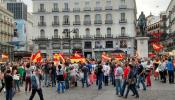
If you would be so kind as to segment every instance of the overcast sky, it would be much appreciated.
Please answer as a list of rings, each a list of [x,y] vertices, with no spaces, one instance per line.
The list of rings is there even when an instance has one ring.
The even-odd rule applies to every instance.
[[[154,15],[158,15],[160,12],[165,11],[166,11],[166,9],[168,6],[171,0],[136,0],[137,6],[137,11],[139,15],[141,11],[145,11],[143,12],[147,15],[151,14],[150,13],[150,12]],[[32,12],[32,4],[31,0],[21,0],[24,1],[27,5],[28,3],[28,8],[29,12]]]

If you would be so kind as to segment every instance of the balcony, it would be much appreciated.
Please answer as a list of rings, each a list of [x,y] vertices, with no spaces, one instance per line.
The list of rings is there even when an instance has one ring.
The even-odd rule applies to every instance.
[[[83,39],[92,39],[94,37],[88,34],[86,35],[85,36],[84,34]]]
[[[73,8],[73,12],[80,12],[80,8]]]
[[[91,11],[91,8],[90,7],[86,7],[85,6],[84,11]]]
[[[70,22],[63,22],[62,25],[70,25]]]
[[[113,35],[111,34],[107,34],[106,33],[105,38],[113,38]]]
[[[105,10],[112,10],[114,8],[111,6],[107,6],[106,5]]]
[[[94,11],[101,11],[102,9],[102,7],[96,7],[95,6]]]
[[[102,24],[102,20],[96,20],[95,19],[94,24],[98,25]]]
[[[127,5],[121,5],[120,4],[119,9],[126,9],[127,7]]]
[[[42,8],[38,9],[38,12],[46,12],[46,10],[44,9],[40,9]]]
[[[97,34],[93,37],[97,39],[98,38],[104,38],[101,34]]]
[[[105,24],[113,24],[113,20],[105,20]]]
[[[38,22],[38,26],[46,26],[46,22]]]
[[[59,26],[59,22],[52,22],[52,26],[55,27]]]
[[[53,7],[52,12],[59,12],[59,8],[54,8]]]
[[[75,21],[74,20],[73,25],[80,25],[81,24],[80,21]]]
[[[119,21],[120,24],[124,24],[128,22],[127,21],[126,19],[123,19]]]
[[[70,10],[70,8],[63,8],[62,11],[65,12],[69,12]]]
[[[84,25],[91,25],[91,21],[84,21]]]

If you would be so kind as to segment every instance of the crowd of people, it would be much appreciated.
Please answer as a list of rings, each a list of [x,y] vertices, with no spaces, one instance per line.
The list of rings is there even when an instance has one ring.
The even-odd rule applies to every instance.
[[[22,61],[18,62],[6,63],[1,65],[0,76],[1,83],[0,92],[4,91],[6,95],[6,100],[11,100],[16,93],[21,92],[21,87],[25,87],[25,93],[32,93],[28,100],[33,100],[36,92],[39,94],[40,100],[44,100],[42,91],[42,87],[51,87],[55,88],[56,87],[59,94],[64,92],[69,89],[72,89],[72,87],[78,87],[80,82],[82,88],[89,87],[93,85],[97,85],[97,89],[100,90],[105,86],[113,85],[115,87],[116,93],[119,97],[127,98],[128,94],[130,90],[136,98],[139,98],[139,93],[138,89],[140,88],[140,82],[144,92],[148,88],[152,86],[151,77],[153,73],[153,75],[155,80],[159,80],[163,83],[166,83],[167,77],[168,76],[170,85],[174,83],[174,68],[173,59],[167,57],[165,58],[141,59],[133,58],[129,58],[119,61],[114,60],[108,61],[99,61],[92,59],[85,62],[72,63],[68,61],[64,63],[55,63],[47,60],[42,63],[38,63],[24,62]]]

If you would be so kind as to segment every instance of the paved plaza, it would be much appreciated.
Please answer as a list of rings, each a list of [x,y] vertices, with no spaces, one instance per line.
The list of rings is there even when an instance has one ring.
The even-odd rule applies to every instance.
[[[43,92],[44,98],[46,100],[124,100],[124,98],[119,97],[115,95],[115,89],[113,86],[109,86],[103,87],[103,89],[99,91],[98,91],[96,86],[94,85],[89,88],[81,88],[81,84],[78,85],[80,86],[76,88],[72,88],[67,91],[63,94],[59,94],[56,92],[56,88],[43,88]],[[147,91],[143,91],[142,89],[139,89],[140,98],[137,100],[174,100],[175,98],[175,84],[168,84],[170,83],[162,84],[161,82],[152,80],[153,84],[152,87],[147,88]],[[30,93],[25,94],[23,87],[22,90],[20,93],[16,94],[13,100],[28,100]],[[128,100],[135,100],[135,98],[130,95],[132,94],[128,95]],[[1,92],[0,96],[0,100],[5,100],[5,97]],[[38,95],[37,93],[34,99],[35,100],[39,100]]]

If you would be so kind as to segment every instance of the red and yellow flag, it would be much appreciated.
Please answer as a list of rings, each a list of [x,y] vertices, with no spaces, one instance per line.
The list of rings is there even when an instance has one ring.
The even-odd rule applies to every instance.
[[[152,45],[154,50],[159,51],[164,48],[161,44],[157,44],[153,43]]]
[[[31,57],[31,61],[36,63],[37,62],[42,62],[42,60],[41,51],[39,50],[36,54],[32,54]]]

